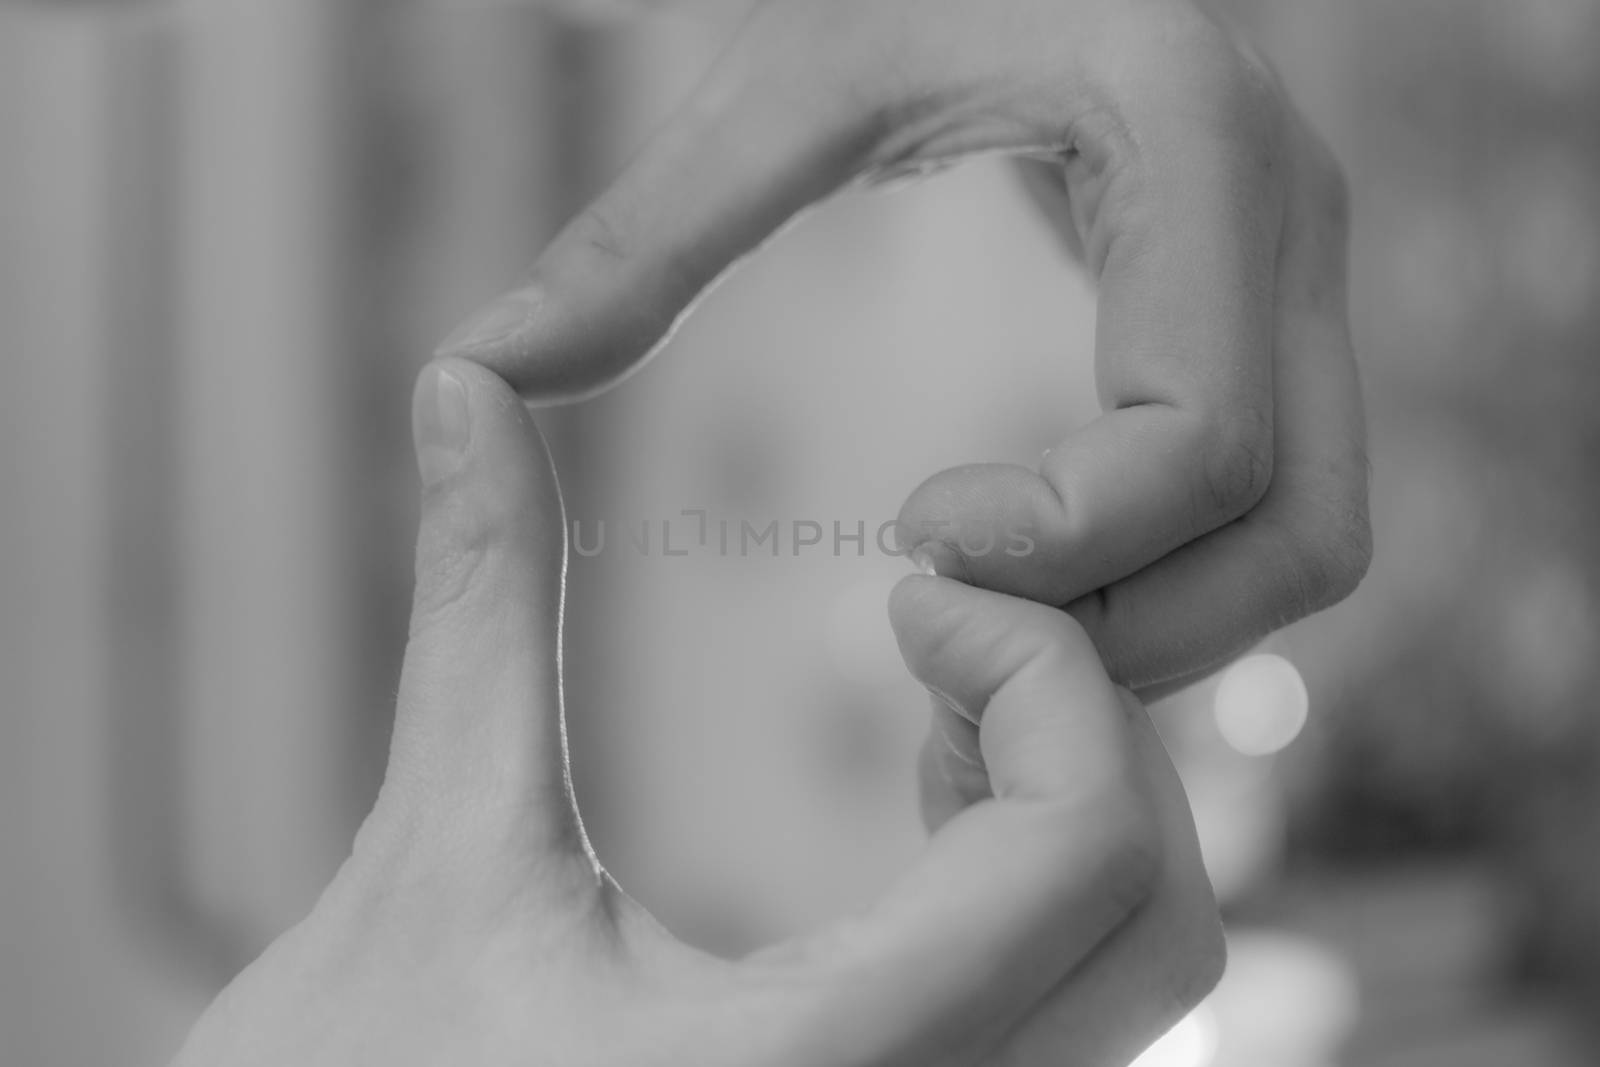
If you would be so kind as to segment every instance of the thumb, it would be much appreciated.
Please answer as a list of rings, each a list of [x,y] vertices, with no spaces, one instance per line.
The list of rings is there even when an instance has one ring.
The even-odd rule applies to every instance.
[[[910,577],[891,596],[890,614],[904,658],[915,677],[977,727],[993,798],[969,807],[939,828],[919,862],[888,890],[866,917],[848,926],[831,943],[840,972],[831,982],[838,1033],[869,1035],[877,1062],[949,1062],[948,1049],[991,1046],[1145,902],[1157,883],[1162,854],[1159,830],[1138,762],[1126,698],[1110,681],[1085,633],[1067,615],[1051,608],[935,577]]]
[[[414,395],[413,422],[423,501],[417,550],[415,598],[385,790],[419,823],[446,822],[445,833],[534,833],[536,846],[581,846],[582,837],[571,798],[562,717],[560,648],[566,549],[564,516],[557,481],[542,437],[515,392],[488,369],[465,361],[448,359],[423,369]]]
[[[1087,634],[1071,616],[1051,607],[934,576],[903,579],[891,601],[891,619],[907,667],[957,723],[976,732],[976,747],[958,737],[949,738],[953,749],[986,767],[996,797],[1065,799],[1119,786],[1119,774],[1131,765],[1129,723],[1121,692],[1113,684]]]

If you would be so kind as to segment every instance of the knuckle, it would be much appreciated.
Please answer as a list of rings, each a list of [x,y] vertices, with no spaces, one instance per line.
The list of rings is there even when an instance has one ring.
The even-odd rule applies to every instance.
[[[1103,861],[1102,880],[1108,897],[1120,910],[1130,912],[1152,896],[1159,881],[1162,865],[1162,856],[1157,842],[1148,840],[1128,840],[1111,849]]]
[[[583,243],[584,247],[601,260],[611,262],[625,261],[629,254],[629,245],[626,236],[627,229],[619,223],[616,206],[603,200],[591,204],[583,210],[577,221],[575,228]]]
[[[1284,95],[1272,70],[1255,55],[1236,46],[1221,29],[1215,29],[1214,38],[1205,47],[1204,55],[1196,64],[1196,84],[1192,87],[1222,140],[1248,160],[1253,153],[1269,165],[1278,162],[1282,154],[1285,125]]]
[[[484,583],[480,574],[487,565],[499,525],[479,502],[458,494],[439,505],[440,510],[430,517],[420,533],[416,564],[416,593],[411,625],[413,635],[455,614]]]
[[[1260,502],[1270,485],[1275,465],[1271,422],[1257,410],[1250,409],[1214,424],[1204,435],[1199,452],[1206,507],[1211,515],[1230,520],[1247,512]]]
[[[1327,605],[1343,599],[1352,593],[1369,572],[1373,556],[1373,540],[1370,520],[1364,508],[1343,512],[1328,523],[1321,548],[1321,570],[1325,577],[1323,591]]]
[[[562,295],[593,285],[597,279],[627,280],[634,296],[602,321],[586,322],[581,311],[565,321],[581,328],[578,344],[593,375],[603,380],[619,375],[670,331],[678,313],[696,294],[697,279],[692,264],[681,254],[662,255],[640,243],[638,207],[645,202],[623,177],[617,186],[584,208],[558,239],[564,250],[559,256],[552,253],[535,265],[527,280],[528,288],[546,294],[546,307],[563,307]],[[574,353],[541,355],[538,361],[564,365]]]
[[[1291,537],[1288,547],[1288,595],[1292,599],[1285,612],[1285,622],[1294,621],[1336,604],[1354,592],[1369,571],[1373,556],[1373,542],[1370,522],[1364,508],[1352,508],[1342,511],[1324,512],[1314,528],[1304,535]]]
[[[1340,563],[1339,582],[1335,587],[1341,598],[1353,592],[1369,573],[1374,554],[1374,540],[1369,516],[1364,508],[1348,516],[1342,530],[1341,547],[1338,553]]]
[[[1159,828],[1145,798],[1127,782],[1104,791],[1096,818],[1105,831],[1093,860],[1097,879],[1106,898],[1120,911],[1131,912],[1154,894],[1161,880],[1164,864],[1164,852]]]
[[[1266,118],[1274,112],[1281,93],[1269,66],[1238,46],[1228,32],[1190,0],[1169,0],[1165,2],[1131,6],[1128,13],[1143,63],[1127,70],[1131,85],[1149,94],[1154,102],[1169,103],[1178,99],[1246,119]]]
[[[677,309],[693,297],[700,285],[695,265],[682,255],[652,256],[639,239],[639,202],[632,192],[616,189],[585,207],[572,227],[572,234],[592,262],[594,269],[602,273],[622,271],[638,278],[640,266],[648,261],[652,269],[642,276],[649,281],[637,299],[627,305],[626,326],[640,334],[633,344],[647,344],[671,327]],[[536,275],[535,283],[546,281]]]
[[[1286,97],[1272,68],[1252,51],[1239,45],[1222,26],[1189,0],[1172,0],[1130,7],[1129,13],[1140,62],[1125,64],[1117,75],[1122,93],[1148,116],[1183,115],[1193,127],[1203,130],[1243,172],[1266,179],[1279,173],[1286,147]]]

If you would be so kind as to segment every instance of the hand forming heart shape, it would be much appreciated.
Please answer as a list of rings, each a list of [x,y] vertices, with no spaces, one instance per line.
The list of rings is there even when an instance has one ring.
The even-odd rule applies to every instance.
[[[549,455],[522,402],[492,371],[458,360],[425,369],[416,400],[418,461],[426,485],[414,611],[387,777],[349,858],[312,913],[234,981],[194,1030],[179,1067],[625,1065],[720,1067],[1124,1063],[1201,998],[1221,973],[1221,932],[1182,788],[1141,706],[1111,683],[1083,630],[1061,611],[938,577],[911,575],[892,594],[890,612],[908,667],[948,710],[925,763],[959,803],[933,814],[937,829],[923,858],[868,912],[740,961],[715,960],[673,939],[616,886],[589,849],[568,784],[559,656],[566,550],[565,521]]]
[[[1264,67],[1185,0],[768,0],[684,108],[615,186],[552,243],[526,287],[488,307],[445,346],[450,359],[427,370],[417,393],[418,459],[428,486],[413,623],[388,778],[349,860],[312,914],[242,975],[203,1018],[179,1062],[186,1067],[376,1064],[832,1067],[836,1065],[1123,1064],[1216,982],[1222,938],[1182,789],[1138,702],[1111,679],[1150,695],[1200,677],[1275,628],[1348,594],[1369,562],[1364,425],[1345,312],[1346,191],[1336,165]],[[945,577],[910,576],[893,592],[890,613],[910,671],[941,700],[923,766],[935,833],[923,858],[870,912],[736,963],[709,958],[672,939],[609,880],[588,848],[567,782],[558,663],[566,533],[550,461],[515,391],[546,400],[587,396],[638,367],[709,283],[801,209],[846,184],[995,149],[1053,157],[1029,170],[1031,188],[1101,283],[1097,364],[1105,415],[1049,453],[1038,469],[975,466],[941,474],[915,492],[900,516],[907,530],[972,519],[1037,531],[1039,550],[1025,557],[943,555]]]

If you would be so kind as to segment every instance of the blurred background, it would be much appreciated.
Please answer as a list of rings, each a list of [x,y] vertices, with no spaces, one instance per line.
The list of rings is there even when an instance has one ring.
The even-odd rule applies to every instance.
[[[217,987],[310,904],[343,855],[381,777],[408,607],[415,496],[407,406],[415,369],[458,318],[514,280],[558,226],[623,165],[726,39],[733,3],[618,18],[588,6],[288,0],[125,1],[0,6],[0,636],[0,1062],[9,1067],[164,1063]],[[1349,168],[1355,199],[1354,316],[1371,415],[1377,562],[1359,593],[1155,712],[1188,784],[1230,930],[1231,970],[1217,994],[1141,1062],[1150,1067],[1595,1067],[1600,986],[1600,480],[1600,4],[1587,0],[1239,0],[1218,6],[1265,51]],[[577,787],[602,859],[677,933],[718,952],[739,952],[867,900],[920,846],[911,769],[927,706],[895,655],[883,600],[907,564],[876,551],[871,535],[923,477],[958,462],[1034,460],[1095,410],[1090,371],[1094,298],[998,163],[978,163],[906,190],[844,195],[790,232],[711,297],[658,361],[599,402],[542,415],[584,543],[609,519],[611,547],[572,567],[568,694]],[[716,521],[816,521],[826,547],[798,555],[662,554],[659,525],[692,542],[700,509]],[[655,524],[654,552],[617,547],[622,527]]]

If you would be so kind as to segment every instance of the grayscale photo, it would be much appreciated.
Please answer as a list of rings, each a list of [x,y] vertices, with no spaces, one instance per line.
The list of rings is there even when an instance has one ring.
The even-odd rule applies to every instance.
[[[1600,1067],[1600,0],[0,0],[0,920],[0,1067]]]

